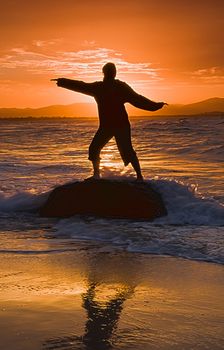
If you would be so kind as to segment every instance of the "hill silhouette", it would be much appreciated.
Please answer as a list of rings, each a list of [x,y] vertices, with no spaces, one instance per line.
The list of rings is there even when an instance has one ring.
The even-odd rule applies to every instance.
[[[18,108],[0,108],[0,118],[21,117],[97,117],[97,108],[95,103],[73,103],[75,104],[63,105],[54,105],[38,108],[26,108],[22,109]],[[217,112],[224,113],[224,98],[215,97],[195,103],[183,105],[179,104],[172,104],[163,108],[163,109],[156,112],[150,112],[138,109],[128,104],[126,104],[127,109],[130,116],[140,116],[163,115],[187,115],[202,114],[213,113]]]

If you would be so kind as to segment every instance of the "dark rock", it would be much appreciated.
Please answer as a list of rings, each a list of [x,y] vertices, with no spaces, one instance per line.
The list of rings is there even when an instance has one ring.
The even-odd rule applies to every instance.
[[[40,208],[39,213],[41,217],[57,217],[66,218],[77,214],[86,215],[91,215],[103,217],[138,219],[143,219],[152,220],[156,218],[168,214],[161,197],[158,193],[154,191],[148,183],[144,182],[140,183],[132,181],[110,180],[101,179],[99,180],[95,180],[71,183],[55,188],[50,194],[45,204]]]

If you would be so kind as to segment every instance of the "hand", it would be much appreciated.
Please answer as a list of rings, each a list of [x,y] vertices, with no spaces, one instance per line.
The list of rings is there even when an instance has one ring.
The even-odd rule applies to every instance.
[[[56,81],[57,85],[57,86],[61,86],[62,83],[63,85],[63,81],[67,78],[54,78],[50,80],[52,81]]]
[[[163,102],[157,102],[157,109],[156,110],[163,108],[164,105],[169,105],[167,103]]]

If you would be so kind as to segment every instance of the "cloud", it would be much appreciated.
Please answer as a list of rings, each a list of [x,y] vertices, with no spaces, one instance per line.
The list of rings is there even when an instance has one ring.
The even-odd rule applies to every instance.
[[[55,45],[61,42],[63,40],[61,39],[53,39],[51,40],[33,40],[32,45],[38,47],[47,47]]]
[[[36,46],[35,50],[29,50],[19,47],[14,48],[0,59],[1,69],[21,69],[30,74],[65,76],[76,76],[78,80],[80,78],[85,79],[101,76],[102,65],[109,61],[115,62],[119,72],[122,76],[137,75],[141,75],[141,81],[143,77],[147,80],[159,81],[163,79],[159,75],[160,70],[152,67],[152,64],[147,62],[143,63],[142,62],[132,63],[126,60],[121,53],[112,49],[104,48],[98,48],[90,47],[90,48],[77,51],[58,51],[53,54],[49,54],[38,51],[38,49],[48,46],[51,41],[46,42],[44,41],[38,40],[32,43]]]
[[[211,83],[214,84],[223,84],[224,82],[224,67],[220,67],[214,66],[215,67],[202,68],[194,71],[190,73],[191,78],[198,81],[209,84]]]
[[[82,44],[83,47],[96,47],[97,45],[96,46],[96,41],[95,40],[87,41],[89,40],[84,40],[84,42]]]

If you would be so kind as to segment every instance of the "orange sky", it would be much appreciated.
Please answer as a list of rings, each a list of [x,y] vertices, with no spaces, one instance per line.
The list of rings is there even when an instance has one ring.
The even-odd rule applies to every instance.
[[[137,91],[152,99],[166,101],[170,103],[189,103],[212,97],[224,97],[224,42],[223,38],[224,20],[224,0],[189,0],[184,2],[177,0],[134,0],[114,0],[110,2],[103,0],[40,0],[35,2],[26,0],[7,0],[0,4],[1,21],[0,38],[0,107],[36,107],[54,104],[65,104],[77,102],[91,102],[92,98],[58,88],[49,79],[56,77],[65,77],[90,81],[101,79],[101,66],[108,61],[116,62],[118,70],[118,78],[127,82]]]

